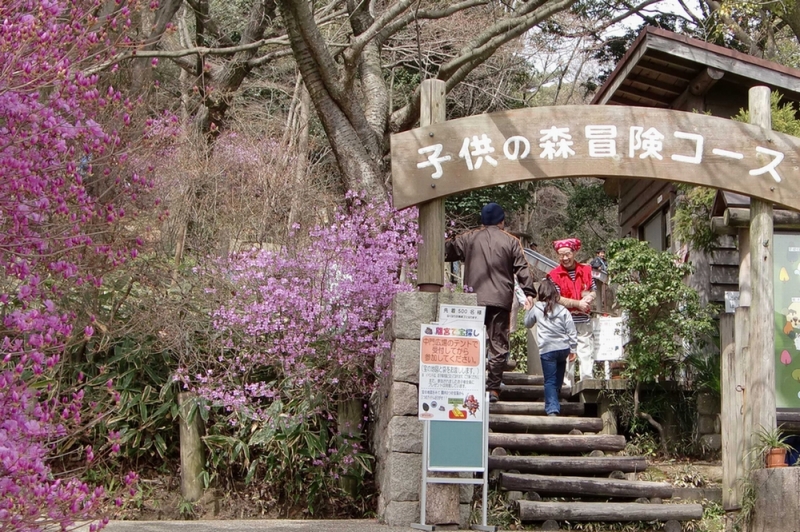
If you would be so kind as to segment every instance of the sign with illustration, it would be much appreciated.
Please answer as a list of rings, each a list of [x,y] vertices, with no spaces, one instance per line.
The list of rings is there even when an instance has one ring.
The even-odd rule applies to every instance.
[[[480,327],[474,326],[461,327],[438,324],[425,324],[421,325],[419,392],[418,418],[424,420],[483,422],[484,394],[484,331],[482,320]]]
[[[661,109],[614,106],[553,106],[521,109],[473,116],[444,122],[393,135],[391,139],[393,198],[395,208],[402,208],[464,191],[512,182],[569,177],[638,177],[680,182],[728,190],[800,210],[800,139],[741,122],[695,113]]]
[[[774,238],[774,265],[775,353],[776,396],[776,407],[783,409],[800,409],[800,233],[775,233]]]

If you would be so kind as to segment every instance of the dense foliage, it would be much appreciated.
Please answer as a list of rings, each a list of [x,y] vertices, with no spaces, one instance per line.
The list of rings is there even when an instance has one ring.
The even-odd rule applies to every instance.
[[[692,355],[698,353],[710,342],[714,329],[715,307],[702,305],[697,291],[685,283],[685,277],[693,271],[691,265],[680,261],[678,256],[669,251],[661,252],[655,250],[645,241],[626,238],[610,242],[609,248],[609,275],[617,286],[615,300],[625,316],[625,331],[629,337],[625,349],[625,375],[633,383],[632,400],[624,403],[629,409],[628,416],[645,420],[659,432],[663,452],[667,454],[667,441],[662,424],[656,417],[657,411],[643,409],[640,392],[643,384],[656,385],[671,381],[679,381],[690,364]],[[662,401],[658,408],[662,410],[666,404]]]
[[[0,309],[3,321],[0,375],[0,529],[41,530],[52,526],[69,527],[75,520],[96,518],[107,496],[103,489],[86,484],[73,473],[61,474],[51,466],[56,442],[75,438],[91,423],[107,414],[83,403],[82,378],[72,386],[61,386],[56,377],[67,344],[94,335],[94,323],[82,323],[68,302],[89,288],[103,286],[103,276],[137,255],[137,242],[123,225],[133,215],[138,192],[148,186],[148,178],[127,168],[127,148],[119,131],[99,125],[111,116],[121,128],[130,122],[132,104],[111,86],[100,85],[97,75],[84,75],[83,68],[114,51],[114,34],[109,28],[123,29],[130,21],[129,6],[98,19],[101,2],[86,2],[11,0],[0,4],[0,227]],[[79,445],[72,467],[79,471],[99,458],[101,452],[118,450],[113,433],[105,446]],[[113,393],[113,382],[107,381],[108,390]]]
[[[674,253],[656,251],[645,241],[627,238],[611,242],[609,246],[609,274],[617,285],[616,302],[625,313],[629,338],[626,348],[627,371],[633,379],[643,382],[654,382],[658,379],[675,379],[692,351],[701,348],[713,330],[714,307],[702,306],[697,291],[685,284],[684,279],[693,270],[690,264],[681,262]]]

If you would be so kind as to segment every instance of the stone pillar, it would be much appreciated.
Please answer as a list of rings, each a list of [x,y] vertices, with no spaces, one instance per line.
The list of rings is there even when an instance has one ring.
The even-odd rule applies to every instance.
[[[720,451],[722,442],[721,437],[721,423],[720,416],[721,408],[720,399],[712,393],[706,392],[700,392],[697,396],[697,436],[704,452],[714,454]]]
[[[438,304],[476,305],[475,294],[458,293],[408,292],[396,295],[393,306],[393,318],[390,333],[392,341],[391,352],[376,362],[380,377],[378,388],[371,401],[375,419],[372,445],[376,460],[376,481],[380,492],[378,502],[378,516],[380,521],[393,526],[407,526],[420,520],[420,500],[422,461],[422,441],[423,423],[417,417],[419,373],[420,324],[437,321]],[[468,525],[469,507],[472,497],[472,486],[428,484],[427,524],[459,523],[463,528]]]

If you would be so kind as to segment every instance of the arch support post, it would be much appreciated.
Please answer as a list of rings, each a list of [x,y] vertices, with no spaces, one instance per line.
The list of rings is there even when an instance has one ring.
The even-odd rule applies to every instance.
[[[774,331],[773,210],[773,204],[763,200],[751,199],[750,240],[749,244],[751,285],[749,356],[746,366],[744,415],[745,451],[750,450],[755,442],[755,434],[762,429],[773,430],[776,425]],[[768,87],[760,86],[749,89],[749,107],[751,123],[771,131],[770,91]],[[747,472],[751,457],[746,454],[744,460]]]
[[[438,198],[419,205],[419,228],[422,239],[418,255],[418,290],[426,292],[439,292],[444,282],[444,247],[445,217],[444,198]],[[446,118],[446,84],[443,80],[429,79],[423,81],[421,85],[421,100],[420,127],[445,122]],[[429,186],[436,187],[435,182]]]

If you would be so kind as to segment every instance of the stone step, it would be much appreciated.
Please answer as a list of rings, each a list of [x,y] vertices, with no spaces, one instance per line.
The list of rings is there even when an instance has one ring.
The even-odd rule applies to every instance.
[[[647,467],[647,458],[636,456],[568,457],[552,456],[498,456],[490,455],[488,464],[490,470],[515,470],[523,473],[581,475],[607,475],[612,472],[617,471],[628,473],[644,471]]]
[[[626,444],[624,436],[620,435],[557,435],[489,433],[489,448],[501,447],[507,450],[543,452],[570,453],[590,452],[594,450],[609,451],[620,451],[624,449]]]
[[[509,491],[533,491],[542,496],[579,496],[625,498],[653,498],[668,499],[672,497],[673,491],[673,486],[666,482],[653,482],[626,480],[607,478],[589,478],[577,476],[555,476],[515,473],[502,473],[500,481],[500,486]]]
[[[603,427],[603,421],[599,418],[589,418],[554,416],[538,416],[498,414],[490,413],[489,420],[489,427],[493,432],[510,433],[533,433],[542,434],[567,433],[574,429],[584,432],[600,432]]]
[[[490,414],[497,414],[526,415],[533,416],[545,416],[544,402],[502,401],[490,404]],[[584,404],[575,402],[560,402],[560,416],[583,416],[585,411]]]
[[[544,398],[544,385],[504,385],[500,388],[500,398],[504,401],[529,401]],[[563,399],[572,397],[571,387],[562,387],[559,397]]]
[[[519,500],[518,504],[521,521],[544,521],[548,520],[565,521],[581,521],[624,522],[637,521],[677,521],[700,520],[703,515],[703,507],[699,504],[644,504],[632,502],[624,503],[570,502],[546,502]]]

